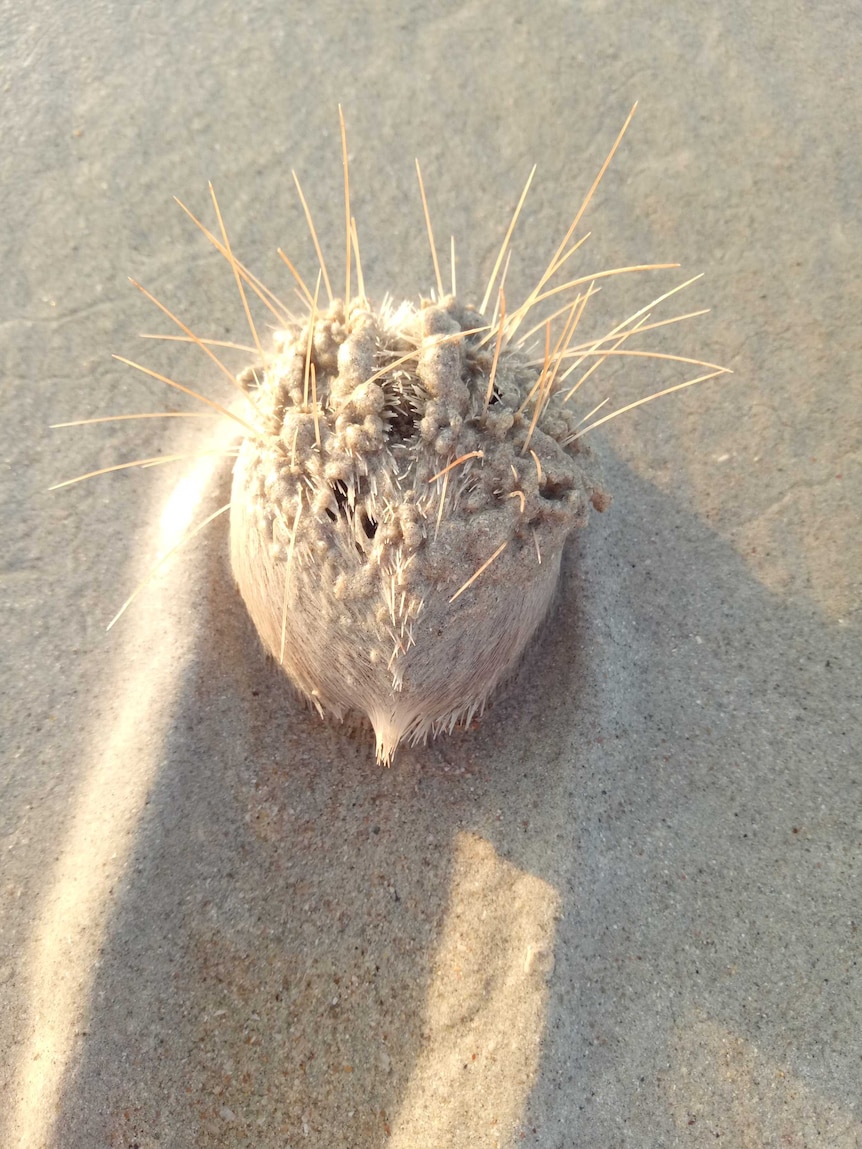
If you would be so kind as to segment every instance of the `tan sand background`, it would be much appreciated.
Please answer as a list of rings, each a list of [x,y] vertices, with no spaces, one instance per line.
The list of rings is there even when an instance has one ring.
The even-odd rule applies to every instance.
[[[0,1145],[66,1149],[600,1146],[854,1147],[862,1143],[862,994],[860,990],[860,472],[862,8],[856,3],[569,3],[305,4],[49,4],[4,4],[0,45],[2,309],[2,770],[0,784]],[[289,170],[299,170],[334,269],[341,268],[342,204],[337,102],[346,107],[358,228],[370,290],[415,296],[433,283],[412,160],[421,156],[440,248],[457,235],[460,285],[482,289],[531,163],[539,164],[510,275],[522,291],[542,271],[635,98],[640,110],[585,222],[593,232],[580,267],[677,259],[683,270],[620,285],[599,298],[617,319],[690,273],[705,272],[680,309],[714,308],[666,345],[732,366],[735,376],[648,406],[595,435],[615,504],[570,547],[557,612],[521,674],[476,728],[376,768],[369,737],[324,724],[298,704],[262,653],[226,569],[226,520],[211,524],[106,636],[104,626],[162,547],[225,502],[230,464],[217,456],[109,476],[48,495],[50,483],[117,461],[203,449],[217,433],[205,420],[153,420],[49,432],[61,419],[193,407],[109,357],[126,354],[223,399],[230,388],[194,348],[139,343],[136,334],[170,326],[126,281],[131,274],[210,337],[246,339],[231,273],[170,199],[208,213],[207,179],[214,180],[237,251],[268,282],[290,295],[280,244],[308,271],[314,259]],[[682,377],[639,366],[606,374],[618,405]]]

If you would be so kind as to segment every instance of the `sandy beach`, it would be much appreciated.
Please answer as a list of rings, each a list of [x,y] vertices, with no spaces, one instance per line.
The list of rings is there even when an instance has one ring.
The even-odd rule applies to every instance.
[[[0,199],[2,395],[0,869],[0,1145],[16,1149],[463,1149],[667,1147],[854,1149],[862,1144],[862,730],[862,471],[860,467],[862,16],[858,5],[535,4],[337,5],[50,5],[5,5]],[[50,424],[126,413],[203,412],[203,407],[111,357],[122,356],[227,404],[231,385],[198,347],[137,337],[178,331],[128,280],[132,277],[209,340],[250,342],[232,272],[171,197],[215,227],[207,181],[213,181],[235,251],[279,296],[298,306],[280,246],[313,283],[317,262],[290,171],[296,169],[336,276],[344,270],[340,102],[347,118],[353,199],[368,294],[416,299],[435,282],[413,160],[420,157],[441,259],[455,235],[459,295],[480,299],[530,167],[538,169],[516,233],[508,283],[514,299],[540,277],[636,100],[635,118],[584,219],[577,271],[671,261],[680,268],[608,280],[596,302],[596,332],[700,271],[705,275],[654,317],[711,309],[644,345],[727,365],[734,373],[634,410],[594,432],[613,505],[569,543],[556,608],[520,670],[474,726],[377,766],[370,731],[321,722],[266,657],[231,578],[224,514],[175,554],[108,633],[106,626],[158,557],[229,500],[234,433],[224,419],[156,418],[50,430]],[[585,389],[584,413],[610,394],[613,409],[686,378],[679,364],[607,363]],[[164,465],[120,470],[50,493],[52,484],[122,462],[177,457]],[[232,372],[250,357],[222,349]]]

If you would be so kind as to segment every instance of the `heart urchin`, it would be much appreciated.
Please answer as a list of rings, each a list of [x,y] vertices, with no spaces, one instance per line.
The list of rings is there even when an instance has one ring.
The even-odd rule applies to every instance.
[[[478,309],[460,303],[454,291],[444,294],[421,176],[420,186],[438,287],[431,301],[372,306],[365,294],[355,223],[350,215],[346,139],[341,119],[345,182],[346,275],[344,300],[335,299],[305,199],[297,183],[320,263],[317,289],[312,293],[287,259],[305,301],[305,316],[295,317],[235,258],[213,193],[221,240],[195,220],[232,267],[260,362],[236,378],[205,341],[145,292],[242,390],[253,412],[246,418],[147,368],[140,369],[230,416],[247,431],[236,461],[230,502],[188,534],[230,509],[231,560],[236,581],[264,645],[320,714],[366,716],[375,730],[378,760],[388,763],[401,740],[415,742],[452,728],[482,709],[492,689],[513,669],[552,602],[567,535],[608,503],[581,437],[594,426],[662,395],[723,373],[726,369],[684,357],[624,347],[631,338],[702,312],[649,323],[651,309],[694,281],[675,286],[599,336],[581,342],[580,326],[598,279],[677,264],[614,268],[558,283],[558,274],[588,236],[572,241],[581,219],[632,118],[630,114],[566,235],[539,281],[519,306],[507,309],[505,290],[509,242],[532,177],[527,181]],[[697,364],[707,373],[660,390],[598,418],[578,415],[570,402],[588,377],[611,357],[628,355]],[[271,352],[264,352],[248,306],[250,290],[283,325]],[[528,315],[535,320],[549,300],[550,313],[524,332]],[[161,457],[102,470],[169,461]],[[322,278],[329,304],[317,306]]]
[[[573,339],[597,279],[629,267],[548,286],[582,241],[569,245],[585,209],[629,122],[623,128],[582,207],[535,289],[508,315],[501,276],[494,316],[484,314],[528,185],[512,220],[482,303],[477,310],[444,293],[421,178],[420,182],[438,287],[435,300],[374,308],[364,294],[355,225],[350,217],[346,146],[342,116],[347,247],[345,300],[334,299],[315,235],[315,243],[331,304],[323,311],[302,283],[310,315],[287,324],[268,363],[243,375],[264,430],[245,439],[235,468],[231,502],[232,571],[265,647],[322,714],[368,716],[376,735],[378,760],[388,763],[401,740],[420,741],[468,720],[483,707],[493,688],[513,669],[552,602],[566,537],[587,519],[589,503],[601,511],[608,502],[579,438],[587,428],[568,404],[592,367],[570,386],[565,380],[586,358],[601,363],[647,323],[644,307],[599,340],[577,345]],[[544,356],[530,358],[527,335],[515,336],[531,309],[567,290],[570,300],[545,322]],[[359,294],[351,299],[351,239],[356,254]]]
[[[254,398],[267,433],[246,438],[235,467],[231,504],[231,555],[234,574],[258,632],[291,679],[322,713],[367,715],[376,733],[378,758],[386,763],[401,740],[418,741],[473,717],[501,678],[513,668],[549,606],[557,582],[563,543],[571,530],[585,521],[589,501],[600,508],[604,502],[575,435],[576,415],[549,394],[551,366],[535,367],[520,349],[500,349],[483,316],[450,297],[436,303],[375,310],[362,298],[340,302],[281,333],[275,357],[257,377]]]

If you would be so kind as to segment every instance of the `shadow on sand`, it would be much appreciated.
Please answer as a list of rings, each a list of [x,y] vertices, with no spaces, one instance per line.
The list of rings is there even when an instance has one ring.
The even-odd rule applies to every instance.
[[[223,540],[201,545],[202,582],[193,655],[184,670],[127,871],[117,889],[92,988],[86,1031],[68,1068],[53,1142],[58,1148],[186,1146],[458,1146],[665,1143],[686,1130],[739,1143],[817,1118],[824,1143],[841,1144],[861,1128],[852,1111],[857,1063],[847,994],[858,987],[858,804],[845,687],[854,654],[852,637],[803,604],[781,601],[755,582],[736,553],[696,518],[615,461],[609,473],[617,504],[569,547],[558,606],[516,680],[503,691],[476,729],[398,755],[390,771],[375,766],[371,734],[325,725],[290,694],[276,667],[266,661],[226,570]],[[843,745],[845,756],[825,761],[819,746]]]

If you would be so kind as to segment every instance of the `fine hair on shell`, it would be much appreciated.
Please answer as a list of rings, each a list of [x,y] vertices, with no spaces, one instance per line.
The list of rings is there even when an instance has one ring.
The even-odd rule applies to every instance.
[[[215,342],[198,336],[144,288],[137,285],[229,379],[244,399],[228,408],[130,360],[124,360],[235,422],[243,436],[235,462],[230,502],[187,533],[191,538],[223,512],[229,512],[231,564],[236,583],[265,648],[321,716],[366,718],[375,732],[378,761],[389,765],[400,742],[415,744],[449,731],[479,715],[497,684],[512,672],[553,602],[565,540],[610,501],[584,436],[597,426],[643,403],[724,373],[726,369],[699,360],[644,349],[641,335],[704,312],[653,319],[653,310],[694,281],[676,285],[599,335],[584,336],[589,303],[609,277],[677,267],[673,264],[638,265],[576,275],[568,269],[589,234],[578,236],[581,220],[635,112],[633,108],[568,230],[536,285],[515,305],[507,298],[506,281],[513,234],[536,168],[529,175],[481,299],[464,301],[456,292],[452,241],[452,290],[444,287],[421,170],[416,166],[435,276],[435,290],[413,303],[386,294],[375,304],[366,293],[355,220],[351,214],[346,129],[339,107],[344,171],[344,291],[336,294],[300,181],[294,176],[319,261],[315,284],[303,279],[286,254],[279,252],[295,280],[301,307],[290,311],[234,254],[213,189],[214,231],[186,211],[231,267],[251,336],[255,362],[237,375],[222,361]],[[663,359],[698,368],[695,376],[603,414],[607,399],[583,411],[579,391],[606,361]],[[264,348],[249,304],[265,307],[279,326],[270,346]]]

